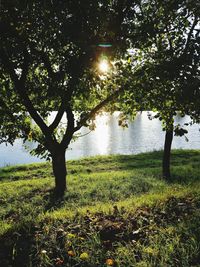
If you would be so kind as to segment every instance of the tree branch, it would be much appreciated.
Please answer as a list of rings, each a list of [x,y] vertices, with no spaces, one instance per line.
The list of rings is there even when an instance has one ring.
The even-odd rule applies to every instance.
[[[172,57],[174,55],[174,51],[173,47],[172,40],[170,37],[170,33],[167,25],[165,25],[165,28],[167,33],[167,37],[169,44],[171,55]]]
[[[111,95],[101,102],[94,108],[85,116],[78,122],[76,127],[74,128],[74,132],[78,131],[87,121],[89,119],[93,117],[94,117],[94,115],[106,105],[110,102],[116,98],[123,92],[123,88],[121,88],[117,90]]]
[[[65,147],[67,148],[72,138],[74,131],[74,116],[72,110],[70,106],[67,106],[66,110],[67,120],[67,127],[62,141],[61,142],[61,146]]]
[[[183,55],[185,55],[187,53],[189,46],[192,35],[193,32],[196,25],[198,21],[198,18],[195,16],[193,23],[189,32],[188,35],[184,51],[183,50]]]
[[[24,53],[24,60],[22,70],[22,74],[20,80],[24,85],[27,77],[28,72],[29,60],[29,54],[27,50],[25,50]]]
[[[65,105],[63,100],[60,106],[58,111],[54,120],[49,126],[50,133],[51,132],[55,131],[53,130],[56,129],[60,122],[65,111]]]
[[[23,84],[23,80],[19,79],[19,78],[15,72],[14,68],[11,61],[10,61],[8,56],[6,52],[2,49],[0,54],[4,65],[8,72],[14,84],[15,88],[21,99],[24,105],[31,116],[40,128],[46,137],[50,135],[50,132],[47,126],[43,120],[34,107],[31,101],[26,92],[24,82]]]

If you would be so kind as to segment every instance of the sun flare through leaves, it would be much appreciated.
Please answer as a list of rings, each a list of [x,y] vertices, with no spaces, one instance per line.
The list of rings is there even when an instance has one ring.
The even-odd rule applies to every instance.
[[[110,69],[108,61],[105,59],[104,59],[100,61],[99,64],[99,69],[101,73],[107,73],[109,70]]]

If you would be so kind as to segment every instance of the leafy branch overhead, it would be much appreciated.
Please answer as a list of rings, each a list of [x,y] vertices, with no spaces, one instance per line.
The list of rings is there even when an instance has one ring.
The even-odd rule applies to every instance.
[[[0,77],[2,99],[0,103],[0,111],[2,115],[0,119],[2,129],[0,136],[1,141],[13,143],[16,138],[21,137],[24,141],[30,139],[38,142],[38,148],[34,151],[39,155],[48,155],[52,158],[53,170],[56,180],[56,186],[58,190],[62,194],[66,186],[65,178],[66,174],[65,159],[65,151],[74,135],[83,125],[87,125],[104,106],[115,99],[123,90],[113,85],[111,90],[100,78],[96,65],[100,57],[107,56],[109,60],[113,59],[118,52],[118,44],[122,45],[124,41],[120,36],[121,26],[117,23],[118,19],[123,20],[120,13],[118,4],[107,1],[94,1],[88,0],[83,3],[76,1],[47,1],[43,3],[36,1],[24,3],[16,0],[12,2],[8,1],[1,1],[1,11],[0,30],[1,34],[0,55],[0,65],[2,70]],[[112,50],[106,50],[97,45],[100,43],[109,42],[113,43],[114,37],[117,42],[112,46]],[[52,122],[48,123],[48,118],[52,111],[57,112]],[[61,125],[61,119],[66,115],[67,125]],[[27,119],[30,115],[33,121]]]

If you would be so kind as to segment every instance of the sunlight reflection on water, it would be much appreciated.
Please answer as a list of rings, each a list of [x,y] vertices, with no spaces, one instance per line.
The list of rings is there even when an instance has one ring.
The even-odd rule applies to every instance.
[[[164,140],[164,132],[162,131],[161,122],[157,119],[149,120],[145,111],[141,114],[138,113],[134,121],[129,123],[129,126],[126,130],[118,126],[118,120],[117,118],[119,113],[115,113],[111,116],[106,114],[102,116],[97,117],[96,124],[96,129],[87,135],[83,135],[90,131],[86,128],[81,129],[81,135],[85,136],[78,138],[75,142],[71,143],[66,153],[66,159],[77,159],[85,156],[113,154],[135,154],[148,151],[159,150],[163,148]],[[22,146],[22,141],[17,139],[13,147],[9,145],[1,144],[0,147],[0,166],[28,163],[41,161],[40,159],[29,155]],[[186,142],[184,137],[174,137],[172,148],[200,149],[200,133],[199,131],[200,125],[195,124],[195,125],[187,127],[188,131],[187,136],[190,142]],[[177,116],[174,121],[182,125],[185,123],[190,121],[189,117],[183,117]],[[35,144],[29,143],[29,147]]]

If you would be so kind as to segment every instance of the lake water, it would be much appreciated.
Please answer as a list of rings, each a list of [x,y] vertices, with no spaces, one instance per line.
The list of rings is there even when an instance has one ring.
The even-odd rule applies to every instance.
[[[82,137],[79,137],[75,142],[71,143],[69,148],[66,153],[66,159],[76,159],[87,156],[97,155],[120,154],[136,154],[144,152],[163,149],[164,139],[164,132],[162,131],[161,122],[157,119],[149,120],[147,116],[147,112],[142,112],[142,114],[138,113],[134,121],[129,123],[129,127],[124,129],[118,126],[118,112],[111,115],[106,114],[98,117],[95,130],[88,134],[89,130],[86,128],[82,128],[81,133]],[[22,140],[16,140],[14,146],[2,144],[0,146],[0,167],[10,165],[38,162],[45,161],[30,155],[25,149],[22,144]],[[172,148],[176,149],[180,148],[185,149],[200,149],[200,125],[195,124],[187,127],[188,131],[187,137],[189,140],[187,143],[184,137],[174,137]],[[184,117],[176,116],[175,122],[182,125],[190,121],[189,117]],[[35,146],[31,142],[28,146]]]

